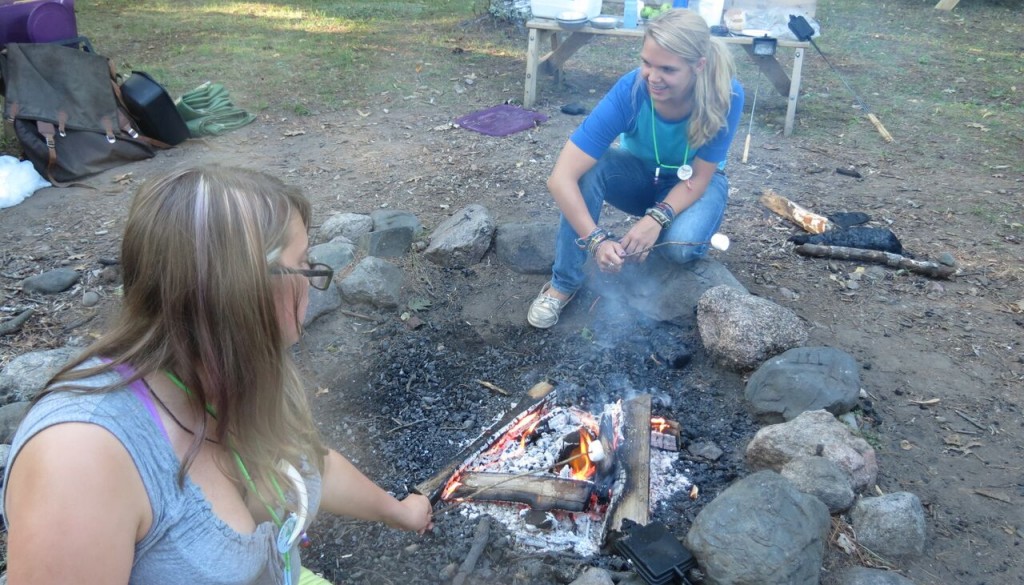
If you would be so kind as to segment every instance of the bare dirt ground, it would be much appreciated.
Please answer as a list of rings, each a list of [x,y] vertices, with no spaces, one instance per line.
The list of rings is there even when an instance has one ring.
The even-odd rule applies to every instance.
[[[1021,543],[1024,538],[1021,387],[1024,380],[1024,308],[1022,231],[1024,176],[1010,167],[986,165],[988,154],[932,140],[924,129],[887,121],[898,143],[886,146],[866,123],[821,139],[759,132],[746,165],[739,163],[743,135],[738,136],[729,168],[732,194],[723,230],[734,242],[728,253],[716,255],[751,292],[792,308],[809,326],[812,344],[836,346],[857,357],[868,398],[861,413],[865,435],[879,451],[879,492],[909,491],[919,495],[927,510],[929,539],[924,556],[891,564],[918,584],[1024,583]],[[310,396],[327,440],[354,459],[369,475],[399,494],[434,471],[515,401],[477,385],[482,378],[518,394],[545,377],[564,385],[570,398],[592,405],[630,390],[664,394],[664,409],[690,427],[688,438],[713,438],[727,453],[720,465],[680,461],[707,484],[698,503],[671,501],[654,513],[681,537],[692,517],[733,479],[744,472],[742,449],[756,428],[742,410],[743,378],[710,365],[692,328],[647,323],[637,315],[615,336],[594,294],[577,300],[567,311],[566,322],[547,332],[532,331],[525,323],[526,307],[546,277],[513,273],[489,254],[480,265],[444,270],[413,254],[397,261],[407,272],[407,296],[431,301],[419,315],[428,325],[413,332],[393,312],[352,305],[313,324],[297,352],[312,381]],[[20,332],[0,339],[3,362],[19,354],[97,335],[117,300],[116,281],[105,280],[102,261],[116,258],[127,204],[139,182],[174,165],[211,161],[266,170],[303,187],[314,202],[317,217],[387,208],[414,211],[429,230],[467,203],[483,203],[499,222],[556,220],[558,214],[543,185],[559,148],[580,119],[559,113],[558,106],[575,100],[590,106],[615,77],[578,75],[558,89],[545,79],[539,109],[552,118],[535,130],[495,139],[448,125],[465,111],[440,110],[421,101],[383,95],[373,109],[297,117],[265,112],[255,124],[221,137],[191,141],[145,162],[114,169],[88,181],[96,187],[42,190],[17,207],[0,211],[0,267],[7,315],[34,306],[37,314]],[[338,583],[436,583],[466,556],[476,520],[447,513],[433,534],[422,538],[360,523],[324,519],[314,528],[307,563]],[[939,281],[889,268],[861,271],[868,265],[797,257],[785,239],[796,230],[760,206],[757,198],[767,186],[819,212],[865,211],[874,225],[890,227],[917,258],[934,259],[949,251],[961,270],[954,279]],[[621,559],[581,559],[555,552],[519,550],[497,529],[471,583],[565,583],[587,562],[623,570]],[[464,84],[482,107],[520,96],[522,65],[512,62],[507,70],[478,71],[472,85]],[[50,297],[27,297],[19,288],[20,279],[60,265],[82,270],[83,279],[74,290]],[[654,368],[647,357],[693,351],[694,363],[683,371]],[[831,548],[822,582],[829,583],[831,569],[859,561]],[[80,297],[88,289],[102,294],[98,307],[83,308]],[[782,102],[768,102],[766,115],[782,115]],[[834,172],[855,167],[860,179]],[[811,68],[808,79],[828,72]],[[612,226],[627,220],[612,214]]]

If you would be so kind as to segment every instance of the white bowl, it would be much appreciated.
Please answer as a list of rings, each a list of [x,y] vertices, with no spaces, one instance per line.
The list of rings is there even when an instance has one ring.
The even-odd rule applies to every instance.
[[[617,17],[610,15],[600,15],[590,19],[590,24],[593,28],[604,29],[614,29],[618,27],[620,23]]]

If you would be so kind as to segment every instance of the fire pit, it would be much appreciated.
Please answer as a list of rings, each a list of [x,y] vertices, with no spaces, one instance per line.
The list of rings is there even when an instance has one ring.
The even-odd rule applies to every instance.
[[[651,419],[651,395],[644,394],[608,405],[595,414],[570,406],[556,405],[554,386],[544,382],[532,388],[518,408],[499,420],[456,456],[447,466],[419,485],[414,490],[443,505],[436,513],[457,509],[468,515],[488,514],[507,526],[520,543],[548,549],[570,549],[584,556],[598,552],[609,534],[621,531],[624,519],[646,525],[652,500],[652,465],[660,478],[671,466],[672,455],[659,450],[652,453],[651,444],[673,450],[677,448],[678,426],[662,419]],[[687,478],[676,476],[668,482],[656,482],[655,496],[691,487]]]

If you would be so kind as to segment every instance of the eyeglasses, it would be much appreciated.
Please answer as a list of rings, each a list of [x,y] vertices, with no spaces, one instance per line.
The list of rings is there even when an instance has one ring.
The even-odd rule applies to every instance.
[[[313,288],[320,290],[327,290],[330,284],[333,279],[334,271],[329,265],[321,263],[311,263],[308,269],[302,269],[283,267],[275,267],[271,268],[270,273],[279,275],[286,274],[294,274],[303,276],[307,278]]]

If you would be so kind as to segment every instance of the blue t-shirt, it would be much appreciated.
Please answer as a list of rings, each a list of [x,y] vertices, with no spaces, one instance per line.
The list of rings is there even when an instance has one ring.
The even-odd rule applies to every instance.
[[[622,148],[644,161],[653,171],[659,158],[663,166],[678,166],[692,163],[693,158],[698,156],[705,161],[718,164],[719,169],[724,169],[728,151],[739,124],[744,104],[744,90],[737,80],[732,81],[731,103],[727,116],[727,125],[702,146],[687,153],[689,116],[677,121],[665,121],[652,110],[650,97],[644,81],[638,80],[639,68],[624,75],[604,97],[570,137],[573,143],[591,157],[599,159],[618,137]],[[638,81],[641,85],[638,91],[633,88]],[[657,157],[655,151],[655,135],[657,139]],[[652,133],[652,115],[654,119],[654,129]]]

